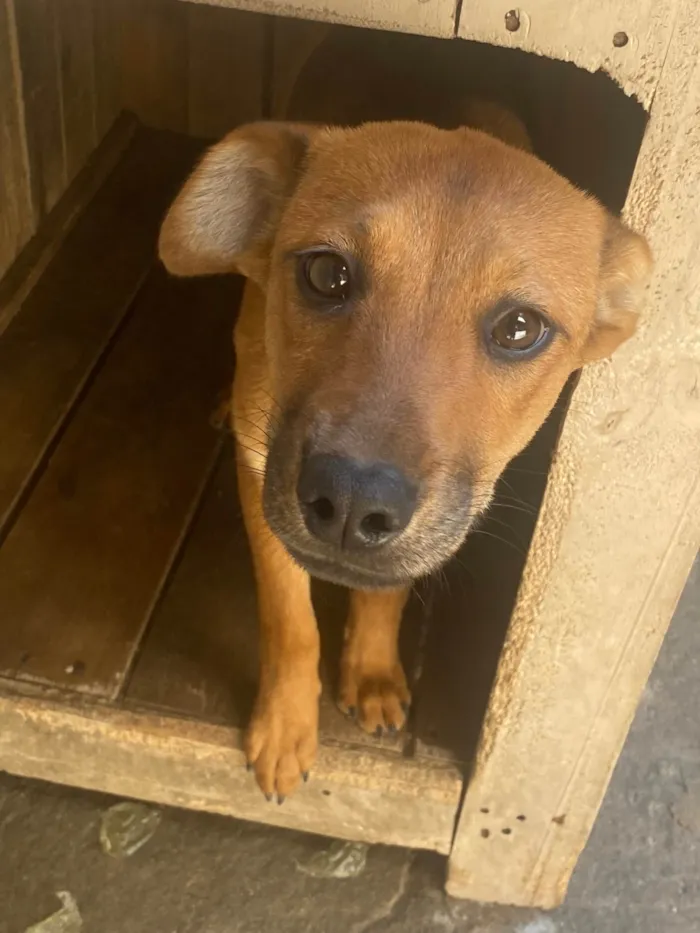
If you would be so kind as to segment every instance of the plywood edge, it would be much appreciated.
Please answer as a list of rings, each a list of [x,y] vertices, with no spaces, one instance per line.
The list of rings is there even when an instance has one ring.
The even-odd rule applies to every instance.
[[[364,749],[323,748],[309,783],[281,806],[266,802],[246,769],[240,730],[83,702],[57,693],[51,699],[5,688],[0,689],[0,767],[9,773],[162,804],[195,809],[351,840],[408,846],[448,852],[461,788],[461,776],[453,769],[388,756]]]
[[[695,261],[700,245],[700,126],[696,117],[700,99],[700,40],[688,24],[676,29],[637,166],[625,213],[647,235],[657,259],[641,332],[611,360],[583,372],[557,453],[483,729],[473,777],[467,789],[451,854],[448,887],[452,895],[502,903],[553,907],[562,902],[577,858],[589,835],[645,685],[700,543],[700,401],[697,390],[700,373],[700,272]]]
[[[569,5],[553,3],[549,0],[532,0],[523,8],[497,4],[490,0],[477,0],[462,6],[458,30],[459,38],[479,41],[571,62],[581,68],[594,72],[602,69],[612,76],[627,94],[635,96],[647,109],[651,106],[680,10],[684,4],[678,0],[619,0],[615,3],[601,3],[597,0],[575,0]]]
[[[28,243],[0,281],[0,336],[2,334],[82,213],[118,162],[134,135],[138,122],[132,115],[124,113],[115,122],[95,151],[40,227],[37,233]]]
[[[307,0],[303,2],[267,0],[184,0],[186,2],[233,8],[282,17],[312,20],[368,28],[380,29],[450,38],[454,36],[458,4],[457,0],[422,0],[406,3],[399,0],[377,3],[372,0],[335,0],[331,3],[320,0]]]

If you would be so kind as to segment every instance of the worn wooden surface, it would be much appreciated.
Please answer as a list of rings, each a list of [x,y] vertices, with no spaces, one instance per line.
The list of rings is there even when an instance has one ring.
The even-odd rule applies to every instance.
[[[207,6],[190,6],[170,0],[123,0],[120,12],[120,62],[122,103],[149,126],[210,138],[222,136],[237,124],[259,118],[262,114],[263,84],[269,65],[265,53],[266,31],[273,26],[270,18],[240,11],[218,9]]]
[[[121,42],[120,53],[122,101],[124,106],[135,113],[147,126],[179,132],[186,132],[188,115],[187,52],[187,23],[186,8],[165,0],[124,0],[121,15]]]
[[[210,138],[221,136],[238,124],[261,116],[271,62],[272,19],[250,13],[184,5],[171,0],[2,0],[0,7],[0,204],[0,280],[57,204],[123,109],[129,109],[149,126]]]
[[[700,542],[700,344],[697,337],[700,326],[700,121],[700,44],[693,24],[693,4],[683,4],[641,151],[627,207],[628,218],[648,235],[657,260],[641,332],[610,361],[584,371],[559,445],[481,739],[474,775],[467,792],[451,858],[448,888],[455,895],[482,900],[551,906],[561,902],[579,853],[588,836],[638,702]]]
[[[427,2],[408,2],[404,0],[377,3],[372,0],[289,0],[277,3],[270,0],[188,0],[195,2],[274,14],[278,16],[339,23],[368,28],[447,37],[454,36],[513,48],[568,61],[590,71],[604,69],[618,81],[628,94],[633,94],[648,108],[651,103],[670,41],[679,19],[682,4],[677,0],[627,0],[613,4],[602,4],[594,0],[580,0],[568,5],[546,0],[533,0],[526,8],[508,7],[489,0],[477,0],[473,3],[458,3],[453,0],[431,0]]]
[[[62,121],[62,91],[60,74],[57,3],[52,0],[26,0],[14,3],[15,12],[17,53],[21,71],[21,85],[18,91],[22,96],[36,223],[34,228],[56,203],[66,187],[65,146]]]
[[[333,27],[327,23],[300,19],[273,18],[273,46],[272,67],[270,76],[271,86],[270,116],[274,119],[285,119],[288,112],[289,101],[296,81],[302,68],[316,47],[326,38]]]
[[[120,41],[122,18],[123,0],[93,0],[92,18],[95,71],[95,121],[98,139],[102,138],[111,127],[116,117],[123,109],[121,90],[121,45]]]
[[[189,66],[188,73],[188,120],[187,131],[194,136],[213,139],[221,137],[238,124],[258,119],[262,116],[265,70],[270,67],[266,57],[266,29],[272,30],[272,19],[245,12],[232,13],[217,7],[186,7]]]
[[[0,417],[3,439],[0,461],[0,536],[34,476],[126,312],[153,258],[158,225],[169,199],[193,162],[197,147],[176,148],[171,136],[139,133],[124,158],[59,249],[0,340]]]
[[[96,87],[97,64],[95,56],[93,0],[60,0],[57,9],[57,25],[59,38],[60,74],[62,97],[62,115],[65,156],[65,176],[62,188],[66,188],[83,166],[98,142]]]
[[[572,62],[589,71],[603,69],[613,76],[629,95],[633,94],[649,109],[676,23],[680,23],[682,3],[677,0],[618,0],[614,3],[601,3],[596,0],[576,0],[568,5],[551,0],[530,0],[526,6],[513,8],[490,0],[476,0],[462,5],[458,31],[460,37],[498,45],[502,45]],[[622,41],[621,33],[628,37],[625,45],[615,45]],[[507,15],[512,9],[517,19]],[[512,29],[517,21],[519,28]]]
[[[3,208],[0,226],[0,279],[82,168],[92,151],[114,122],[121,108],[113,81],[117,48],[111,39],[115,28],[105,11],[113,8],[117,0],[4,0],[0,9],[0,124],[3,130],[0,151],[0,200]]]
[[[455,813],[461,791],[461,776],[450,766],[415,762],[369,749],[322,748],[310,781],[282,806],[267,803],[245,766],[239,730],[144,714],[127,713],[103,707],[82,707],[63,701],[18,697],[17,693],[0,693],[0,760],[2,767],[13,773],[164,804],[205,810],[290,828],[348,839],[429,849],[444,853],[449,849]]]
[[[434,0],[411,2],[404,0],[335,0],[285,0],[279,3],[272,0],[187,0],[192,3],[204,3],[215,6],[234,8],[279,16],[348,24],[348,25],[445,37],[454,36],[457,12],[460,4],[455,0]]]
[[[31,188],[31,180],[24,114],[24,106],[21,93],[21,75],[16,43],[15,9],[13,0],[1,0],[0,5],[0,139],[2,143],[0,157],[0,278],[37,227]]]
[[[207,421],[221,391],[230,379],[230,333],[237,303],[237,283],[232,279],[182,283],[167,279],[165,271],[153,271],[136,299],[128,319],[61,438],[49,462],[5,540],[0,553],[0,603],[3,607],[3,626],[0,635],[0,672],[18,677],[72,686],[95,694],[112,696],[118,691],[169,566],[174,559],[218,447],[218,437]]]
[[[123,113],[112,125],[83,168],[60,199],[55,208],[44,220],[32,238],[16,259],[0,282],[0,336],[5,331],[57,251],[84,211],[113,171],[134,137],[138,124],[132,115]]]

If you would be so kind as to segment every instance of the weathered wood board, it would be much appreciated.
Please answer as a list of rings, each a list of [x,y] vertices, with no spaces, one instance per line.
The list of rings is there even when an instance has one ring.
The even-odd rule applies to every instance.
[[[152,272],[135,300],[130,315],[64,431],[51,458],[7,536],[0,552],[0,604],[3,608],[3,625],[0,634],[0,673],[52,684],[65,684],[109,698],[118,692],[164,579],[178,549],[218,449],[218,433],[208,424],[218,396],[230,381],[230,334],[237,304],[237,282],[232,279],[177,283],[160,270]]]
[[[0,692],[0,764],[12,773],[174,806],[188,807],[345,839],[429,849],[445,854],[449,851],[461,788],[461,775],[448,765],[413,761],[367,748],[323,747],[309,783],[281,806],[266,802],[246,767],[238,729],[99,707],[78,706],[65,699],[44,700]]]
[[[0,536],[98,361],[123,318],[153,259],[158,225],[169,200],[194,159],[197,146],[174,147],[171,136],[141,133],[135,138],[125,156],[62,245],[0,340],[0,420],[3,426],[3,441],[0,459]]]

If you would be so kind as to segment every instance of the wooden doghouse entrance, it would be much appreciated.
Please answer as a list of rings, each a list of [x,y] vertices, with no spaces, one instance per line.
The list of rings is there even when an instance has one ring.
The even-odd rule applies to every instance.
[[[164,209],[204,144],[191,137],[213,137],[246,120],[279,115],[303,55],[324,33],[317,24],[163,0],[0,1],[0,209],[0,744],[0,766],[13,773],[348,838],[428,848],[450,856],[449,890],[459,896],[549,907],[561,901],[578,853],[586,840],[641,691],[700,540],[698,375],[700,130],[697,119],[700,51],[688,3],[620,4],[619,23],[587,1],[561,23],[543,1],[526,11],[505,11],[493,4],[397,3],[389,22],[375,3],[348,0],[323,7],[286,4],[284,12],[440,36],[510,46],[528,78],[543,157],[615,209],[625,208],[653,243],[658,265],[643,333],[618,359],[582,375],[565,421],[567,397],[505,478],[499,507],[435,586],[418,587],[404,627],[402,649],[415,686],[415,707],[406,733],[379,741],[364,736],[334,708],[332,679],[340,644],[345,595],[329,587],[317,588],[326,684],[321,714],[321,754],[312,781],[282,807],[267,804],[244,767],[240,738],[254,698],[256,671],[255,597],[237,499],[230,441],[221,418],[233,367],[231,332],[242,285],[235,277],[188,282],[170,280],[154,258],[155,237]],[[602,71],[591,75],[575,66],[610,71],[638,102],[631,102]]]

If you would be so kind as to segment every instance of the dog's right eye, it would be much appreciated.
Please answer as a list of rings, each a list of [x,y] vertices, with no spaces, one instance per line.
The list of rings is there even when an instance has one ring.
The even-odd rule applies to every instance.
[[[343,304],[349,299],[351,290],[351,277],[349,263],[342,255],[331,252],[317,252],[300,257],[298,269],[298,277],[301,290],[309,299],[326,304],[335,305]]]

